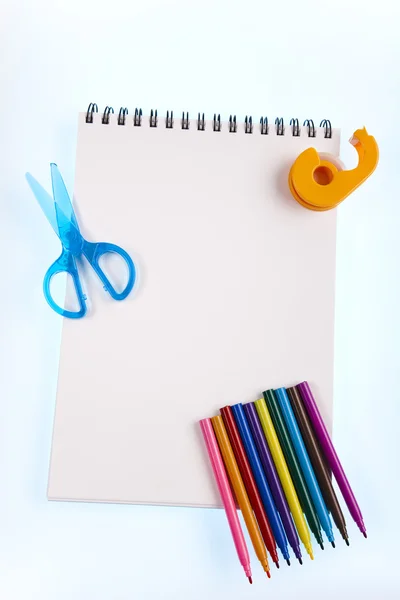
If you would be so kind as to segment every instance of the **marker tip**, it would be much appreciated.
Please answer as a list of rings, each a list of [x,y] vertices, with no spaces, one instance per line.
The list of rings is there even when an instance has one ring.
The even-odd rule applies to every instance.
[[[365,538],[367,538],[367,534],[365,530],[363,533],[363,534]]]
[[[269,566],[270,565],[266,562],[264,563],[262,563],[263,568],[269,579],[271,576]]]
[[[252,584],[252,577],[248,576],[249,583]]]
[[[280,568],[279,563],[277,560],[275,563],[277,568],[279,569]]]
[[[349,540],[348,538],[345,538],[345,542],[348,547],[350,545]]]
[[[319,544],[322,550],[324,550],[324,546],[322,542],[319,543]]]
[[[302,558],[300,557],[299,556],[298,560],[301,566],[302,564],[303,566]]]
[[[331,544],[333,548],[337,547],[335,546],[335,542],[333,541],[332,540]]]
[[[286,561],[289,567],[290,566],[291,566],[290,560],[288,559],[286,559]]]

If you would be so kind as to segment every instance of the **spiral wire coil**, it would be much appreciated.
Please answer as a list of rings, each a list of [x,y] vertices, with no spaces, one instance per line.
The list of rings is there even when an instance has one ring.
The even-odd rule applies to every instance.
[[[293,137],[299,137],[301,132],[300,121],[296,118],[291,119],[289,129],[286,128],[283,118],[276,118],[274,130],[277,136],[284,136],[288,130]],[[97,103],[90,103],[86,112],[86,123],[93,124],[94,120],[94,114],[99,112]],[[307,128],[307,136],[315,139],[317,132],[316,128],[312,119],[306,119],[302,125]],[[125,107],[120,107],[117,120],[117,124],[124,127],[128,121],[128,109]],[[254,127],[252,116],[246,115],[243,126],[245,134],[253,134],[256,130]],[[261,116],[258,131],[263,135],[268,135],[270,132],[269,122],[267,117]],[[330,120],[323,119],[320,124],[320,128],[324,128],[324,138],[332,138],[332,126]],[[139,127],[143,125],[143,113],[141,108],[135,108],[133,116],[133,125]],[[215,113],[212,122],[212,128],[214,132],[221,132],[223,126],[220,114]],[[114,109],[110,106],[106,106],[101,117],[102,124],[107,125],[110,123],[110,115],[114,113]],[[150,128],[159,127],[158,110],[150,110],[149,124]],[[236,115],[230,115],[228,123],[228,132],[237,134],[238,126]],[[190,120],[188,112],[183,112],[179,121],[181,129],[186,130],[190,129]],[[177,126],[174,120],[173,111],[167,111],[165,119],[165,128],[171,129]],[[196,122],[198,131],[205,131],[206,127],[205,113],[199,113]]]

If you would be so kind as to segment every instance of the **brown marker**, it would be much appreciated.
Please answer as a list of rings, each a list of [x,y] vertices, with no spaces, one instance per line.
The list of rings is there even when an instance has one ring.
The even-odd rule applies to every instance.
[[[349,545],[348,535],[346,528],[346,522],[333,487],[330,472],[325,462],[325,459],[317,441],[315,434],[299,393],[295,387],[287,388],[288,396],[300,430],[322,494],[327,507],[331,514],[336,525],[347,545]]]

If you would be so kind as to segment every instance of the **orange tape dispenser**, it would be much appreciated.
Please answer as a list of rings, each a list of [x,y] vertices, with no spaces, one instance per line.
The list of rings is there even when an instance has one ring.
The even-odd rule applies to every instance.
[[[379,157],[378,147],[375,138],[367,133],[367,129],[363,128],[355,131],[350,141],[357,151],[359,160],[357,167],[351,170],[344,170],[344,166],[339,159],[329,154],[318,153],[315,148],[309,148],[300,154],[292,166],[289,175],[289,188],[294,198],[304,207],[316,211],[325,211],[336,207],[373,173],[377,165]]]

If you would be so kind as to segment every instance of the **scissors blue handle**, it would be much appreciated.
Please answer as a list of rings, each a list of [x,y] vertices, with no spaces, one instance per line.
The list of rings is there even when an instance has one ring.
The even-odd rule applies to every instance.
[[[44,296],[52,309],[60,315],[70,318],[82,318],[87,312],[86,297],[82,289],[77,267],[77,258],[83,255],[92,267],[102,282],[105,290],[109,292],[112,298],[119,301],[125,299],[131,291],[135,283],[136,277],[136,268],[129,254],[119,246],[104,242],[94,243],[86,241],[81,235],[75,214],[65,185],[57,166],[53,163],[51,167],[52,181],[54,200],[30,174],[26,174],[27,180],[43,211],[62,244],[62,252],[58,259],[50,266],[45,275],[43,285]],[[51,294],[50,284],[53,276],[59,273],[66,273],[71,275],[80,308],[76,311],[67,310],[57,304]],[[114,288],[106,274],[100,266],[99,261],[101,257],[110,252],[119,255],[125,262],[128,268],[128,280],[124,289],[119,292]]]
[[[86,296],[83,292],[77,267],[75,256],[68,250],[63,248],[61,255],[49,268],[44,277],[43,288],[45,299],[53,310],[62,316],[69,318],[81,318],[87,313],[86,300]],[[92,243],[85,240],[83,242],[82,253],[86,258],[102,282],[105,290],[110,293],[112,298],[119,301],[124,300],[130,293],[134,285],[136,278],[136,270],[133,261],[127,252],[119,246],[107,242]],[[57,304],[51,295],[50,284],[52,277],[63,272],[71,275],[79,305],[79,310],[74,311],[67,310]],[[115,289],[106,274],[101,268],[99,264],[100,258],[108,253],[118,254],[125,262],[128,268],[128,281],[124,289],[120,293]]]

